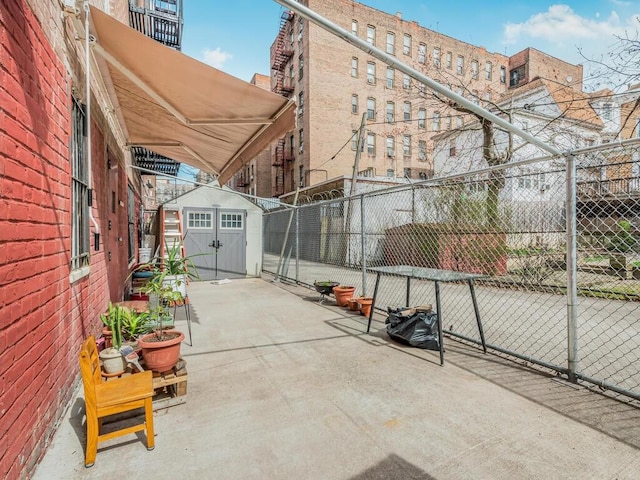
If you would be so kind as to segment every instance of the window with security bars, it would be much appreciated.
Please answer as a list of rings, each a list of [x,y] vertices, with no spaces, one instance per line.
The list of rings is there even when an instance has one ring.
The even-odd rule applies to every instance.
[[[242,214],[236,213],[222,213],[220,217],[220,229],[243,229],[243,218]]]
[[[88,174],[87,155],[87,126],[84,108],[74,97],[72,109],[72,134],[71,138],[72,182],[72,199],[71,258],[71,271],[89,265],[90,255],[89,226],[89,201],[91,193]]]
[[[188,212],[187,223],[189,229],[212,229],[212,212]]]

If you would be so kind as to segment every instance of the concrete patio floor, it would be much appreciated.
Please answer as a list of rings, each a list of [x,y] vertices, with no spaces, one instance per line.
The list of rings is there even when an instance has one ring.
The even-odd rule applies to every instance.
[[[545,479],[638,479],[640,474],[640,409],[637,402],[609,397],[477,349],[446,338],[445,366],[439,365],[437,352],[408,348],[392,342],[384,332],[383,316],[378,316],[370,334],[365,334],[365,318],[335,306],[331,300],[320,306],[314,290],[272,282],[268,278],[235,280],[219,285],[201,281],[188,286],[192,309],[194,346],[182,345],[189,376],[186,403],[155,412],[156,450],[146,451],[143,435],[122,437],[100,445],[95,467],[84,468],[85,425],[81,384],[33,478],[37,480],[140,478],[175,479]]]

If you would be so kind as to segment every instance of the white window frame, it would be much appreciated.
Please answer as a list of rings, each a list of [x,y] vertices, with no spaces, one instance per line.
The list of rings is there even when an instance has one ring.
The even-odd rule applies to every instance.
[[[189,211],[187,215],[187,228],[191,230],[211,230],[213,226],[213,212],[207,211]],[[199,218],[195,218],[197,215]]]
[[[219,230],[242,230],[244,227],[244,217],[242,213],[221,212],[220,215]]]

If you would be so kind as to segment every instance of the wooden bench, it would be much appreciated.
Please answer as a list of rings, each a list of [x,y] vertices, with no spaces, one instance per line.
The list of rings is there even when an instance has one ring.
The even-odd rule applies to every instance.
[[[146,430],[147,444],[147,449],[152,451],[155,445],[154,436],[152,398],[154,394],[153,380],[151,371],[103,381],[99,361],[97,348],[94,336],[90,336],[83,344],[79,356],[79,360],[85,395],[85,404],[87,423],[87,440],[85,460],[85,467],[91,467],[95,462],[98,443],[120,436],[140,431]],[[145,414],[145,422],[100,435],[103,418],[112,415],[140,408],[144,408]]]

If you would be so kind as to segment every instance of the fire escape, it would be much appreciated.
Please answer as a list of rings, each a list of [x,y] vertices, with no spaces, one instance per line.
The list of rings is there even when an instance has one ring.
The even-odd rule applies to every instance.
[[[183,17],[182,0],[129,0],[129,16],[130,26],[147,36],[171,48],[181,51],[181,43],[183,24]],[[160,173],[176,176],[181,164],[170,158],[158,154],[142,147],[132,147],[131,152],[136,166]]]
[[[271,48],[272,90],[275,93],[287,97],[294,91],[294,82],[290,75],[287,75],[286,70],[294,54],[294,38],[293,27],[294,13],[290,11],[285,11],[281,16],[280,28],[276,39]],[[272,165],[274,169],[274,181],[273,196],[276,197],[284,194],[285,160],[286,153],[285,148],[286,141],[284,137],[277,141]]]

